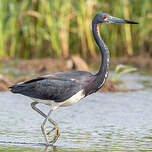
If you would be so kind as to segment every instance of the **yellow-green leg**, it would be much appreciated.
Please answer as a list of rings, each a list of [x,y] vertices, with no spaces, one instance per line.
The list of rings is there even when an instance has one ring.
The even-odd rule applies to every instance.
[[[41,110],[36,107],[36,104],[37,106],[38,102],[33,102],[32,101],[31,106],[33,109],[34,110],[44,117],[45,119],[41,126],[42,132],[44,136],[46,144],[48,145],[53,144],[55,143],[60,135],[59,130],[58,124],[53,120],[49,118],[50,114],[51,114],[52,110],[49,111],[48,115],[44,114]],[[47,120],[52,124],[54,125],[54,128],[52,129],[47,133],[46,132],[45,123],[46,125]],[[47,134],[48,135],[50,135],[55,129],[55,134],[53,138],[53,141],[52,139],[49,143],[48,140]]]

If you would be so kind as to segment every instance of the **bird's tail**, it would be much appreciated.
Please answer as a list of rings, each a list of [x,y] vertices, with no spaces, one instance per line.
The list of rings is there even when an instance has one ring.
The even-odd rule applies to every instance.
[[[13,93],[19,93],[23,91],[24,88],[25,90],[25,84],[23,83],[19,83],[15,85],[9,87],[9,90]]]

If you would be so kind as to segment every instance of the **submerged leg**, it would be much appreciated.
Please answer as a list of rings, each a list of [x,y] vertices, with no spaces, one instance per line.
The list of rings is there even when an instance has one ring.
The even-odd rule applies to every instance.
[[[55,143],[60,135],[59,130],[59,128],[56,122],[48,117],[48,119],[47,119],[50,123],[54,125],[54,128],[50,130],[47,134],[48,135],[50,135],[52,132],[53,131],[55,130],[55,135],[52,141],[50,141],[51,144]],[[42,112],[41,110],[36,107],[36,105],[39,103],[37,102],[33,102],[32,101],[31,106],[33,109],[34,110],[44,117],[45,118],[47,118],[47,115]]]

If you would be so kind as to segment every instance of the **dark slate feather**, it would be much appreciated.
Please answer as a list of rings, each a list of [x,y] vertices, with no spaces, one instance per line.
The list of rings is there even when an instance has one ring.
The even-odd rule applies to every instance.
[[[60,102],[64,101],[72,96],[82,89],[84,84],[83,84],[85,79],[91,77],[92,75],[91,73],[83,71],[72,71],[74,72],[70,72],[58,73],[54,75],[51,75],[39,77],[22,83],[17,84],[11,87],[10,88],[13,93],[17,93],[21,94],[34,98],[45,100],[53,100],[56,102]]]
[[[85,71],[71,71],[69,72],[64,72],[56,73],[55,76],[58,77],[68,79],[73,79],[78,82],[82,84],[86,82],[85,81],[90,79],[93,75],[89,72]]]

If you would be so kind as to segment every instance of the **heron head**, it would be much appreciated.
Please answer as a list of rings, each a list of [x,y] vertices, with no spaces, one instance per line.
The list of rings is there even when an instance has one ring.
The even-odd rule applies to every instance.
[[[94,18],[94,22],[98,23],[96,24],[101,23],[119,23],[134,24],[139,24],[137,22],[131,21],[126,20],[115,17],[112,16],[106,13],[101,13],[97,14]]]

